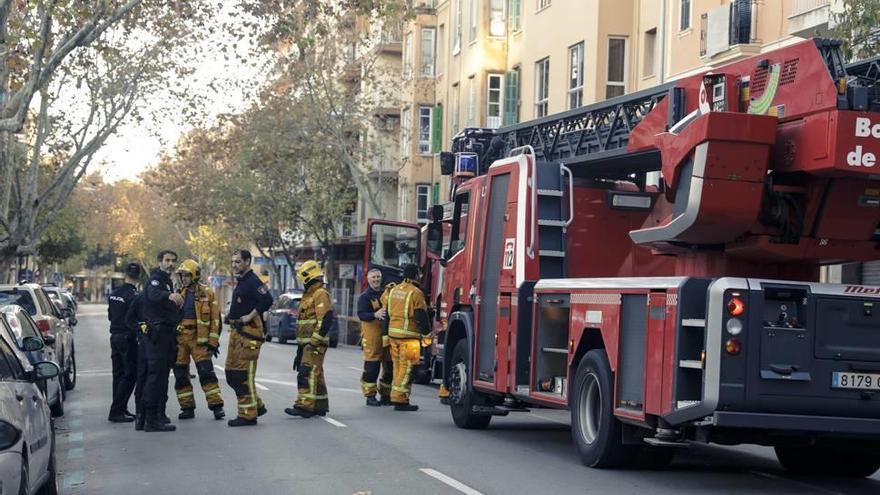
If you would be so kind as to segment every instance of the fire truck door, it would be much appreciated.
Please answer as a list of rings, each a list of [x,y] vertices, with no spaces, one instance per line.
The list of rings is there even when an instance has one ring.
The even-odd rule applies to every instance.
[[[489,208],[485,223],[486,229],[479,281],[477,315],[476,381],[495,383],[496,368],[496,349],[497,333],[496,320],[498,313],[499,282],[504,244],[505,215],[510,177],[510,172],[491,176],[488,192],[489,198]]]

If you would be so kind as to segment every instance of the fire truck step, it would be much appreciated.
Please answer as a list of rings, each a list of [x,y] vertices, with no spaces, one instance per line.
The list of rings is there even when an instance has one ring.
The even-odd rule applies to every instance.
[[[566,227],[566,221],[558,220],[538,219],[538,225],[541,226]]]
[[[544,189],[537,189],[537,195],[541,196],[558,197],[560,198],[564,196],[564,192],[560,190]]]
[[[699,319],[690,318],[686,319],[682,319],[682,327],[692,327],[697,328],[695,327],[705,328],[705,319]]]
[[[644,442],[650,445],[657,447],[680,448],[689,448],[691,444],[687,442],[663,440],[656,438],[643,438]]]
[[[539,250],[539,256],[552,257],[557,257],[564,258],[565,256],[565,252],[563,251],[547,250]]]

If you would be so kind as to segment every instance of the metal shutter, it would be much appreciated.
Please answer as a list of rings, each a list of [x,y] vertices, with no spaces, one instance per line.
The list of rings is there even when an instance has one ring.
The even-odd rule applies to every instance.
[[[880,261],[865,262],[862,267],[862,283],[868,285],[880,285]]]

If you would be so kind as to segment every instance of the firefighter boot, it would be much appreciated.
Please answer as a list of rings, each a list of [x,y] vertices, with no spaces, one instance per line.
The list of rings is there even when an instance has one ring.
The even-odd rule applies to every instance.
[[[395,404],[394,406],[394,410],[397,411],[418,411],[419,407],[420,406],[412,404],[406,403],[408,404]]]
[[[387,406],[391,405],[391,403],[390,396],[382,395],[379,402],[381,406]]]
[[[175,426],[164,422],[158,411],[154,410],[147,411],[144,431],[149,432],[169,432],[177,430]]]
[[[440,388],[438,394],[438,396],[440,399],[441,404],[445,405],[449,405],[449,392],[445,385],[441,383]]]
[[[217,406],[212,409],[214,415],[214,419],[216,420],[220,420],[224,418],[225,416],[225,412],[223,408],[223,406]]]
[[[295,405],[294,407],[289,408],[285,408],[284,412],[290,416],[306,418],[310,418],[316,415],[314,412],[303,409]]]
[[[257,409],[257,417],[265,415],[267,413],[267,409],[264,404],[260,404]]]
[[[228,421],[227,423],[229,427],[251,426],[257,425],[257,419],[248,419],[241,417],[236,418]]]
[[[143,431],[145,427],[146,413],[140,410],[136,415],[135,422],[135,431]]]
[[[180,420],[191,419],[195,417],[194,410],[194,408],[185,408],[187,409],[182,409],[178,416],[179,421]]]
[[[377,400],[375,396],[370,396],[366,398],[366,405],[368,406],[377,407],[381,406],[381,404],[379,400]]]

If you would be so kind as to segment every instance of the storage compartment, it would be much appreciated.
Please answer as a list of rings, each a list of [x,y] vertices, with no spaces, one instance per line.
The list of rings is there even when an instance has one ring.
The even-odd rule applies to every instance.
[[[686,280],[678,290],[678,321],[677,328],[674,391],[673,407],[677,409],[689,407],[700,403],[702,399],[704,358],[706,331],[706,300],[708,288],[712,280],[692,278]]]
[[[818,299],[816,307],[816,319],[815,323],[816,337],[815,351],[817,358],[825,359],[871,361],[880,361],[880,301],[865,299],[824,297]]]
[[[567,390],[566,382],[567,378],[568,350],[570,310],[570,296],[566,294],[540,294],[538,298],[538,311],[535,335],[535,382],[532,389],[537,392],[555,394],[565,397]]]
[[[628,294],[622,296],[621,330],[618,369],[618,381],[619,385],[617,407],[639,410],[644,408],[645,353],[648,309],[646,294]]]

